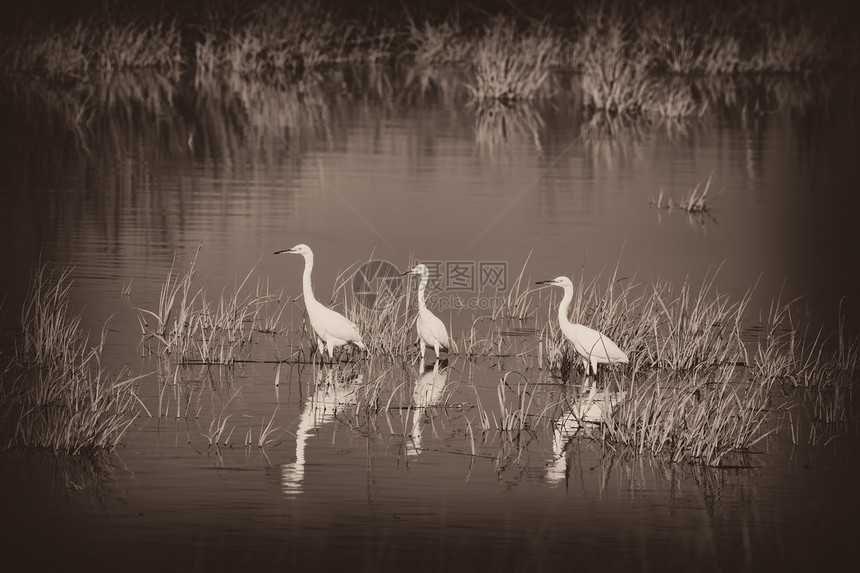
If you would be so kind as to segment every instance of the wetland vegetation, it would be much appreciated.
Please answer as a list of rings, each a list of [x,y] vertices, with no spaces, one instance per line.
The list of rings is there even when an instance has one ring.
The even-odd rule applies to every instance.
[[[21,5],[7,22],[7,32],[0,46],[0,70],[7,76],[37,76],[51,81],[82,82],[128,69],[156,69],[168,75],[190,72],[197,77],[220,73],[268,77],[279,72],[297,73],[345,63],[386,63],[406,61],[420,65],[456,65],[465,69],[465,85],[474,100],[518,101],[553,97],[553,88],[547,81],[551,72],[565,71],[578,74],[588,108],[621,113],[646,113],[666,117],[687,117],[704,113],[705,105],[692,81],[693,77],[759,73],[806,73],[857,66],[857,44],[851,32],[852,11],[836,1],[809,14],[802,2],[709,2],[699,3],[634,1],[566,3],[497,2],[445,3],[414,7],[382,1],[349,5],[301,0],[244,3],[224,2],[162,4],[158,11],[122,2],[93,2],[91,10],[34,15]],[[667,83],[668,76],[687,78]]]
[[[630,365],[616,366],[599,377],[604,393],[615,401],[587,425],[578,415],[576,429],[637,453],[661,454],[672,460],[718,465],[729,455],[733,463],[773,432],[790,432],[791,440],[815,442],[856,424],[855,388],[860,364],[860,339],[841,329],[835,333],[809,332],[798,319],[794,304],[774,300],[769,316],[758,321],[747,312],[750,293],[736,301],[715,291],[712,276],[675,287],[662,281],[646,284],[633,277],[619,277],[617,271],[585,283],[580,278],[571,307],[571,319],[605,333],[630,355]],[[71,269],[50,277],[43,266],[34,277],[22,315],[20,339],[2,377],[4,446],[31,446],[69,452],[115,447],[138,416],[167,416],[170,402],[161,403],[166,389],[173,387],[175,416],[189,416],[191,395],[180,398],[180,371],[199,365],[234,367],[238,363],[315,363],[316,346],[299,297],[270,289],[268,280],[249,271],[232,290],[213,297],[196,279],[196,256],[169,269],[158,302],[138,308],[142,354],[156,360],[160,387],[158,408],[148,408],[135,393],[144,375],[108,374],[99,366],[108,324],[94,345],[69,312]],[[527,285],[525,264],[503,305],[488,315],[475,315],[470,330],[451,334],[466,363],[481,364],[499,372],[498,404],[484,403],[475,390],[475,414],[463,415],[461,432],[470,439],[474,456],[476,433],[499,432],[515,443],[529,434],[558,431],[568,417],[590,399],[587,382],[579,395],[547,399],[546,386],[577,385],[585,371],[555,321],[556,296]],[[413,335],[414,314],[410,289],[395,302],[373,309],[357,299],[350,286],[359,264],[339,273],[328,302],[357,324],[368,348],[368,357],[348,351],[337,354],[339,366],[330,366],[337,385],[341,376],[350,376],[364,416],[382,416],[408,402],[400,376],[390,374],[419,358]],[[228,425],[221,410],[206,433],[210,447],[228,443],[236,428]],[[259,429],[258,445],[264,447],[275,415]],[[456,391],[450,390],[437,404],[447,408]],[[251,428],[239,428],[248,445],[253,442]],[[353,376],[360,371],[364,384],[355,384]]]
[[[852,258],[853,150],[857,57],[856,8],[827,0],[810,12],[805,2],[496,2],[447,3],[262,1],[162,2],[155,8],[117,0],[65,4],[37,1],[12,7],[0,23],[0,96],[3,106],[2,232],[13,272],[0,295],[0,467],[13,530],[6,535],[26,568],[103,559],[105,569],[131,558],[149,568],[152,543],[176,540],[175,564],[217,569],[255,553],[235,567],[325,568],[325,559],[378,570],[381,554],[411,568],[433,540],[445,548],[433,571],[480,555],[482,568],[570,566],[572,539],[587,540],[576,556],[597,567],[759,570],[838,559],[856,512],[852,484],[858,426],[858,306],[852,298],[857,272],[833,270]],[[417,365],[414,285],[404,278],[400,296],[376,308],[354,292],[354,276],[367,261],[386,259],[399,269],[462,255],[475,261],[507,261],[510,283],[464,294],[493,304],[457,307],[459,292],[430,293],[456,344],[440,361]],[[333,364],[319,366],[298,283],[300,264],[265,259],[273,251],[303,240],[320,250],[316,296],[358,324],[369,353],[340,352]],[[533,282],[569,273],[575,286],[570,318],[609,335],[631,359],[588,378],[557,324],[558,293]],[[16,535],[67,540],[76,547],[30,552]],[[439,235],[423,222],[445,218],[447,231]],[[423,547],[390,553],[416,539]]]

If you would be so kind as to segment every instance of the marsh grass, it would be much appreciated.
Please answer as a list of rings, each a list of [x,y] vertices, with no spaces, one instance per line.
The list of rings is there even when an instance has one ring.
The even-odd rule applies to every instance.
[[[616,114],[630,114],[645,113],[665,118],[684,118],[703,115],[708,107],[695,98],[688,82],[680,82],[655,74],[655,55],[636,39],[629,22],[609,17],[600,32],[593,35],[592,46],[587,50],[583,59],[581,79],[585,106],[594,110]]]
[[[687,374],[682,376],[653,373],[643,381],[636,376],[631,380],[628,399],[621,402],[604,426],[606,438],[615,443],[627,446],[639,453],[649,452],[666,455],[674,462],[687,461],[712,466],[720,465],[723,457],[732,452],[748,451],[775,430],[763,427],[769,410],[773,378],[747,384],[743,379],[743,370],[731,365]]]
[[[481,400],[481,392],[475,389],[475,413],[462,416],[463,434],[473,456],[477,453],[476,439],[477,429],[481,431],[480,445],[485,447],[489,436],[496,436],[515,449],[514,455],[519,456],[529,439],[547,432],[560,432],[563,440],[584,439],[606,442],[614,451],[653,456],[673,462],[712,466],[738,463],[739,457],[756,453],[756,446],[779,429],[772,423],[774,410],[772,399],[775,381],[771,379],[752,380],[743,367],[728,365],[689,373],[635,371],[631,379],[613,374],[603,382],[603,389],[597,392],[592,388],[573,395],[567,391],[556,392],[531,382],[524,374],[514,371],[505,372],[496,389],[496,404]],[[509,453],[494,457],[500,462]]]
[[[599,275],[587,282],[581,272],[571,305],[570,318],[605,333],[630,355],[630,365],[603,370],[598,378],[604,393],[621,397],[602,413],[600,419],[582,434],[640,454],[648,452],[674,461],[710,465],[732,464],[737,456],[749,456],[763,439],[788,427],[793,440],[819,442],[850,422],[856,412],[854,392],[860,361],[860,339],[851,337],[841,322],[838,334],[828,337],[806,331],[795,317],[795,302],[774,301],[768,316],[757,321],[748,316],[752,289],[736,298],[715,291],[718,269],[700,281],[687,280],[677,286],[661,281],[641,285],[634,277],[620,276],[618,265],[607,275]],[[531,288],[525,278],[528,257],[499,310],[472,318],[471,328],[456,338],[459,355],[472,364],[489,357],[503,373],[493,396],[474,387],[474,413],[460,412],[467,452],[476,457],[486,450],[488,436],[500,440],[506,455],[520,456],[528,440],[546,430],[556,431],[557,413],[567,409],[574,420],[592,405],[569,402],[564,391],[553,403],[545,391],[557,374],[565,386],[582,364],[557,326],[557,292]],[[358,323],[369,351],[368,360],[354,360],[356,353],[347,351],[338,357],[339,364],[321,371],[350,380],[353,390],[348,407],[338,408],[338,420],[358,432],[374,433],[379,414],[408,401],[404,379],[395,373],[395,365],[415,358],[411,287],[401,296],[380,296],[372,309],[351,290],[358,262],[337,275],[328,304]],[[169,340],[177,334],[205,339],[188,345],[201,357],[200,345],[216,336],[226,344],[239,340],[249,343],[259,330],[287,332],[294,357],[313,353],[316,347],[299,302],[283,304],[264,314],[255,304],[276,304],[265,281],[257,281],[256,289],[249,293],[250,273],[215,304],[191,285],[196,263],[192,261],[185,276],[171,271],[162,291],[160,309],[147,314],[155,324],[168,325],[155,340]],[[210,427],[201,432],[212,446],[229,443],[233,432],[226,413],[214,408]],[[168,395],[165,410],[191,416],[195,407],[189,393]],[[256,444],[270,445],[278,428],[274,414],[262,420]],[[528,372],[535,352],[539,369],[537,384]],[[176,327],[179,317],[203,329]],[[507,360],[526,367],[524,371],[507,369]],[[456,408],[450,390],[443,409]],[[245,437],[245,445],[254,443],[252,429]],[[810,422],[808,428],[796,420],[799,415]],[[387,291],[379,284],[376,293]]]
[[[652,8],[646,12],[638,28],[639,39],[653,55],[655,65],[658,70],[676,74],[716,75],[737,72],[741,64],[741,42],[725,24],[726,19],[717,14],[703,13],[692,4],[674,4],[660,9]]]
[[[423,65],[432,65],[462,63],[466,61],[473,49],[472,45],[466,38],[461,27],[458,16],[455,14],[438,23],[433,23],[427,19],[419,26],[407,11],[408,27],[408,42],[412,49],[415,63]]]
[[[17,446],[46,449],[71,454],[115,448],[128,428],[141,413],[142,403],[136,393],[138,382],[144,375],[131,377],[124,371],[112,376],[102,368],[102,358],[109,322],[105,323],[98,343],[90,345],[88,336],[80,330],[81,314],[70,313],[70,297],[73,286],[72,269],[63,269],[56,275],[48,272],[46,265],[41,265],[32,276],[22,312],[21,341],[17,348],[15,360],[8,365],[0,378],[0,394],[5,422],[0,429],[4,434],[2,448]]]
[[[541,137],[545,126],[543,118],[534,107],[525,101],[519,101],[513,102],[494,99],[482,99],[474,102],[475,116],[475,142],[478,148],[494,158],[502,156],[510,144],[519,140],[530,141],[533,145],[536,152],[542,152],[543,148]]]
[[[397,36],[393,29],[384,26],[371,28],[362,23],[342,18],[315,3],[299,0],[291,0],[286,2],[259,4],[239,18],[223,15],[213,15],[202,35],[195,43],[195,61],[198,72],[211,72],[225,69],[242,74],[258,74],[276,71],[314,69],[326,64],[349,62],[374,62],[390,58]]]
[[[603,280],[599,275],[586,284],[581,273],[570,305],[569,318],[575,323],[583,324],[603,333],[628,352],[634,349],[645,349],[648,335],[647,313],[650,309],[634,278],[619,278],[617,266],[607,279]],[[539,313],[539,326],[537,333],[541,357],[541,367],[561,370],[562,374],[567,374],[581,362],[570,348],[569,342],[564,338],[558,325],[557,315],[559,300],[554,292],[544,306],[546,314]]]
[[[838,55],[839,49],[826,39],[830,36],[826,29],[818,30],[806,23],[793,23],[792,25],[776,24],[765,21],[761,27],[762,40],[756,43],[757,48],[753,52],[750,58],[740,66],[745,71],[794,73],[819,71],[833,58]]]
[[[700,182],[691,189],[687,195],[678,205],[681,209],[690,213],[703,213],[710,210],[710,201],[708,194],[713,177],[713,172],[702,187]]]
[[[391,62],[404,55],[419,65],[468,64],[474,72],[469,88],[478,99],[530,99],[547,95],[543,89],[547,70],[554,67],[586,74],[594,107],[621,110],[643,107],[635,103],[637,91],[647,90],[648,74],[661,73],[689,76],[771,72],[815,72],[835,63],[857,60],[852,24],[825,10],[810,14],[784,8],[779,2],[764,0],[749,4],[626,2],[585,1],[569,7],[515,7],[504,3],[484,9],[448,3],[380,12],[378,7],[364,10],[329,2],[255,0],[249,3],[209,2],[204,9],[141,10],[129,5],[107,14],[91,9],[72,21],[44,17],[40,23],[11,30],[0,43],[0,69],[14,73],[36,72],[54,80],[81,80],[99,73],[144,67],[176,70],[192,66],[198,74],[226,70],[241,74],[266,75],[277,70],[308,70],[345,62]],[[618,51],[617,24],[623,28],[624,47]],[[677,99],[680,92],[663,94]]]
[[[534,301],[533,293],[541,290],[529,287],[530,282],[527,278],[524,282],[525,271],[534,251],[530,251],[525,260],[521,269],[516,278],[508,287],[507,295],[505,297],[505,304],[493,309],[492,319],[497,320],[503,318],[514,319],[522,321],[532,318],[538,311],[541,303]]]
[[[182,363],[230,364],[239,359],[248,358],[255,333],[274,333],[286,307],[281,302],[283,291],[270,292],[267,283],[258,280],[254,291],[249,291],[254,268],[229,291],[223,289],[217,301],[208,297],[203,287],[193,288],[201,245],[197,249],[185,273],[174,271],[175,259],[162,285],[158,304],[154,310],[137,307],[142,336],[141,347],[162,357],[169,356]]]
[[[173,20],[151,22],[132,17],[127,19],[93,18],[85,19],[63,27],[35,28],[25,30],[13,44],[3,47],[0,63],[4,69],[13,72],[37,72],[52,80],[73,78],[82,79],[94,74],[104,74],[132,68],[157,68],[165,70],[175,70],[184,65],[181,46],[181,36],[177,23]]]
[[[595,24],[600,31],[593,36],[592,45],[587,49],[582,66],[582,87],[584,95],[584,104],[590,108],[621,114],[640,111],[651,96],[655,81],[650,73],[651,55],[643,48],[633,41],[629,23],[619,17],[607,16],[605,20],[601,17],[597,19]]]
[[[516,21],[499,18],[488,24],[475,47],[472,64],[474,79],[465,86],[474,100],[488,100],[511,101],[537,99],[549,95],[543,90],[552,64],[558,61],[562,46],[561,38],[547,26],[537,26],[520,33]]]
[[[728,296],[714,293],[713,284],[716,274],[705,278],[697,289],[689,281],[685,281],[676,295],[669,284],[655,284],[651,306],[652,337],[653,346],[647,353],[650,363],[655,366],[675,370],[694,370],[702,367],[725,364],[746,363],[747,355],[741,337],[745,317],[752,291],[748,291],[740,300],[733,302]]]
[[[378,295],[373,301],[372,307],[367,305],[372,300],[367,296],[360,301],[353,290],[352,284],[359,267],[356,263],[339,273],[335,280],[331,297],[331,304],[342,306],[345,316],[357,325],[368,350],[373,355],[396,357],[405,357],[411,354],[411,348],[414,337],[414,317],[410,310],[414,300],[410,281],[403,281],[404,295],[395,299],[394,288],[385,281],[390,279],[375,279],[369,287]],[[367,262],[374,260],[372,253]]]
[[[84,335],[80,329],[81,316],[72,314],[69,308],[70,294],[73,287],[72,273],[74,268],[62,269],[57,276],[49,273],[47,265],[41,264],[31,278],[27,295],[22,310],[21,321],[23,336],[19,361],[48,365],[74,358],[68,354],[79,351]]]

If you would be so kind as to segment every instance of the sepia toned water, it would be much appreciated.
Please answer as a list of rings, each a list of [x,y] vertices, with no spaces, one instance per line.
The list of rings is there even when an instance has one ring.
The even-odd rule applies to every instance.
[[[715,289],[738,299],[754,286],[751,313],[766,312],[774,299],[791,300],[829,333],[843,312],[848,328],[860,327],[856,181],[860,178],[856,81],[843,77],[777,77],[703,81],[696,89],[710,104],[706,116],[685,122],[591,117],[583,112],[575,78],[553,77],[555,98],[539,105],[480,106],[468,101],[457,70],[359,67],[294,78],[179,78],[117,75],[100,84],[57,88],[10,82],[0,95],[0,237],[4,250],[2,339],[11,340],[30,272],[43,261],[53,268],[74,265],[74,303],[93,334],[111,317],[104,367],[148,375],[139,392],[151,415],[138,418],[114,453],[96,459],[7,452],[0,457],[0,502],[4,508],[3,555],[16,571],[59,567],[190,570],[282,569],[451,570],[608,568],[622,570],[794,570],[841,565],[857,537],[857,440],[838,431],[814,445],[793,446],[786,430],[774,433],[736,467],[710,469],[615,451],[593,431],[528,431],[517,440],[469,429],[480,400],[497,408],[499,380],[509,370],[525,371],[537,403],[576,402],[578,390],[515,358],[467,360],[455,355],[433,368],[384,359],[322,368],[302,363],[275,365],[291,342],[283,335],[262,338],[248,363],[171,369],[142,349],[136,307],[154,308],[170,266],[185,269],[202,241],[197,279],[211,294],[234,288],[248,273],[293,297],[300,294],[302,261],[271,253],[305,242],[315,250],[315,291],[326,300],[340,271],[373,257],[405,270],[413,259],[438,265],[442,284],[435,307],[456,337],[488,311],[488,293],[505,294],[525,264],[528,282],[566,274],[586,281],[613,273],[646,284],[658,280],[699,283],[714,275]],[[661,193],[676,205],[710,180],[708,214],[696,215],[652,205]],[[367,417],[359,407],[369,387],[383,387],[384,413]],[[223,422],[228,437],[212,448],[207,437]],[[566,412],[547,407],[542,417],[563,420]],[[267,426],[270,438],[262,449],[256,441]]]

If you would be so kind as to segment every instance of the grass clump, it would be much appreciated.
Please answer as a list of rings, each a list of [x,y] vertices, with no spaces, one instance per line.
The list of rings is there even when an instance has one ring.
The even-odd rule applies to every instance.
[[[672,209],[676,207],[691,214],[699,214],[708,213],[711,208],[711,201],[708,197],[708,193],[710,188],[713,177],[713,173],[704,184],[698,183],[688,192],[682,200],[676,204],[671,197],[666,197],[662,188],[656,198],[652,197],[650,203],[659,209]]]
[[[388,61],[404,56],[419,64],[471,64],[474,78],[469,87],[479,98],[539,98],[547,69],[554,66],[589,73],[590,81],[605,79],[635,91],[640,83],[642,58],[647,58],[651,73],[710,75],[756,72],[816,72],[831,63],[856,60],[855,22],[842,18],[837,6],[825,6],[815,15],[789,1],[761,0],[750,3],[706,3],[611,2],[586,0],[573,6],[517,5],[504,1],[467,5],[444,3],[386,10],[383,5],[355,6],[323,0],[253,0],[243,3],[217,0],[204,3],[153,10],[127,5],[112,13],[94,9],[82,14],[55,9],[47,16],[21,6],[7,21],[31,20],[21,27],[6,23],[0,46],[0,68],[16,73],[37,71],[53,79],[80,79],[100,71],[130,68],[194,66],[198,72],[225,70],[241,73],[266,73],[277,70],[302,70],[335,63]],[[615,51],[612,22],[623,22],[625,46],[620,58]],[[603,68],[595,78],[596,65]]]
[[[474,79],[465,86],[475,100],[493,100],[508,101],[537,99],[546,95],[544,87],[552,64],[558,60],[562,44],[559,36],[547,26],[538,26],[521,33],[515,21],[499,18],[487,25],[482,36],[477,40],[472,63]]]
[[[203,288],[192,289],[201,243],[184,274],[176,273],[172,264],[163,285],[157,307],[153,310],[137,308],[142,334],[142,345],[162,357],[170,356],[181,363],[230,364],[244,356],[256,332],[271,333],[275,331],[285,308],[280,302],[283,292],[272,293],[259,281],[253,293],[250,288],[252,269],[232,292],[223,291],[217,301],[208,297]],[[151,340],[155,342],[155,349],[150,347]]]
[[[639,40],[652,56],[656,70],[673,74],[696,75],[712,75],[733,73],[739,70],[741,63],[741,41],[725,26],[726,19],[715,13],[704,13],[693,5],[678,4],[662,8],[652,8],[646,11],[640,23],[638,35]]]
[[[101,365],[108,323],[104,326],[98,343],[90,347],[88,338],[80,329],[81,314],[70,314],[69,299],[72,287],[71,270],[65,269],[56,277],[48,274],[44,265],[33,275],[22,312],[22,340],[16,351],[16,357],[0,376],[3,422],[0,426],[3,448],[17,446],[48,449],[68,454],[113,449],[141,411],[141,403],[136,394],[136,382],[143,376],[129,377],[123,372],[117,375],[109,375]]]
[[[139,18],[117,19],[94,17],[62,26],[36,27],[26,30],[0,50],[0,66],[13,73],[34,72],[52,80],[83,79],[93,75],[140,68],[157,68],[165,70],[176,70],[184,64],[181,43],[181,33],[175,20],[150,22]]]
[[[595,110],[617,114],[647,113],[666,118],[681,118],[704,114],[706,107],[694,97],[690,84],[659,77],[655,72],[658,66],[654,51],[638,37],[631,23],[618,16],[609,15],[599,17],[593,25],[598,31],[590,35],[590,45],[585,49],[581,78],[585,106]]]
[[[834,54],[833,46],[828,43],[826,34],[820,33],[807,24],[796,23],[787,26],[782,24],[778,25],[768,22],[763,22],[761,31],[762,39],[747,62],[743,64],[744,71],[767,72],[782,72],[793,73],[819,71]]]
[[[410,17],[408,24],[408,42],[412,49],[415,63],[423,65],[454,64],[466,61],[472,49],[471,43],[466,40],[456,14],[437,24],[432,23],[428,20],[419,25]]]
[[[602,31],[595,35],[583,61],[582,84],[585,105],[591,108],[620,114],[642,110],[645,101],[649,100],[653,89],[654,81],[650,73],[651,55],[634,41],[628,24],[617,17],[607,17],[606,23],[601,19],[597,25]]]
[[[360,61],[367,62],[389,58],[395,37],[393,30],[384,27],[373,30],[327,10],[317,4],[300,0],[281,3],[262,3],[241,18],[213,14],[202,38],[195,41],[195,61],[198,73],[225,70],[243,74],[312,69],[325,64]]]
[[[630,447],[639,453],[648,452],[668,455],[673,462],[687,461],[712,466],[719,465],[727,454],[749,450],[774,430],[763,430],[770,402],[772,379],[748,384],[738,378],[742,376],[733,365],[701,373],[667,377],[654,373],[638,386],[634,380],[629,399],[622,401],[609,417],[604,427],[605,437],[612,442]]]

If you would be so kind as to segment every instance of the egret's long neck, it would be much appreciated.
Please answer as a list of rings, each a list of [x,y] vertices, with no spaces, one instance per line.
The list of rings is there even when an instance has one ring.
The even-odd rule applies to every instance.
[[[427,285],[429,281],[429,272],[425,270],[420,277],[418,288],[418,303],[419,309],[426,309],[425,298],[425,290]]]
[[[569,308],[573,295],[573,287],[564,287],[564,295],[559,305],[558,314],[559,325],[571,324],[571,323],[568,317]]]
[[[317,302],[313,294],[311,278],[311,274],[313,267],[313,254],[312,253],[304,255],[305,264],[303,274],[303,294],[306,304],[312,304]]]

